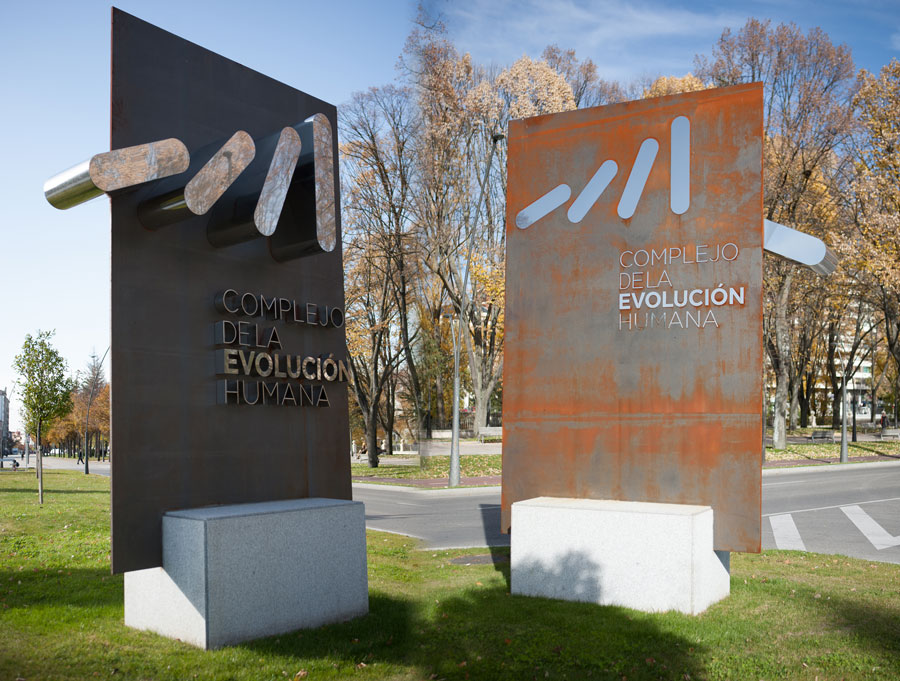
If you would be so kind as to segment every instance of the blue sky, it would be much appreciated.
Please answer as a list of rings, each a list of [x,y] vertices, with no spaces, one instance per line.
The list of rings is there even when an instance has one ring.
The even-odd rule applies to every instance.
[[[26,334],[56,328],[56,344],[74,370],[83,369],[92,350],[102,356],[109,338],[109,238],[108,201],[102,198],[64,212],[51,208],[43,198],[41,185],[51,175],[109,148],[109,4],[92,0],[49,0],[41,3],[7,2],[0,5],[0,159],[0,196],[3,208],[0,227],[0,290],[4,307],[0,331],[0,388],[12,388],[15,376],[11,366]],[[509,64],[524,53],[536,57],[551,42],[595,60],[603,78],[623,80],[660,75],[683,75],[692,69],[694,54],[707,52],[726,26],[738,29],[749,16],[824,28],[834,42],[850,45],[858,67],[876,70],[900,53],[900,0],[833,1],[681,2],[606,0],[427,0],[426,7],[441,14],[456,45],[480,63]],[[122,1],[116,6],[165,29],[338,106],[355,91],[392,81],[417,4],[410,0],[361,1],[258,0],[254,2],[170,0]],[[20,424],[17,401],[13,395],[12,429]]]

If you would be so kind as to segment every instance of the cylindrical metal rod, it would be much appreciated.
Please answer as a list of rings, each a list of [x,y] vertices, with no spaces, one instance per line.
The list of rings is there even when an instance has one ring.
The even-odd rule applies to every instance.
[[[842,418],[841,433],[840,463],[848,463],[847,432],[847,408],[846,389],[847,377],[845,372],[843,378],[841,392],[841,420]]]
[[[52,177],[45,182],[43,190],[47,201],[57,209],[67,209],[102,195],[104,192],[95,185],[90,174],[90,160],[87,160]]]
[[[49,179],[44,186],[45,198],[56,208],[67,209],[106,193],[134,186],[180,173],[187,169],[189,164],[189,154],[184,144],[178,139],[170,138],[163,140],[102,153]]]
[[[453,339],[454,359],[454,374],[451,449],[449,476],[449,487],[457,487],[460,483],[460,460],[459,443],[460,437],[459,410],[460,388],[459,365],[460,358],[459,345],[461,340],[460,336],[459,319],[451,319],[451,331]],[[454,330],[454,321],[456,322]]]
[[[255,144],[247,132],[239,130],[223,144],[219,143],[207,146],[193,154],[192,162],[188,172],[193,175],[185,185],[180,177],[160,186],[159,194],[142,202],[138,207],[138,218],[145,228],[155,230],[182,220],[207,213],[216,202],[253,160],[256,152]]]
[[[282,211],[275,231],[269,238],[269,247],[273,258],[280,262],[333,251],[337,245],[335,162],[332,125],[324,114],[318,113],[306,119],[297,129],[300,136],[302,148],[293,177],[282,207]]]
[[[207,225],[207,238],[214,247],[225,247],[265,236],[271,236],[278,224],[284,203],[287,197],[302,148],[299,126],[284,127],[280,132],[255,141],[256,155],[253,161],[235,182],[227,190],[210,213]]]

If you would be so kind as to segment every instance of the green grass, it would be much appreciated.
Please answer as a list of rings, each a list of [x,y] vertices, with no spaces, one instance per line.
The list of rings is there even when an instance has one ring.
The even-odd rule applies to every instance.
[[[428,479],[448,478],[449,472],[450,456],[432,456],[421,458],[421,465],[395,464],[387,457],[382,457],[378,468],[371,468],[365,463],[351,463],[351,474],[357,476],[366,476],[377,478]],[[469,455],[460,457],[461,477],[497,476],[501,475],[501,455]]]
[[[900,566],[823,555],[782,552],[733,556],[732,595],[697,618],[678,614],[645,614],[627,609],[509,596],[507,561],[497,566],[452,564],[451,559],[488,551],[419,551],[412,539],[372,532],[368,534],[370,615],[353,621],[207,652],[148,633],[127,629],[123,624],[122,577],[109,575],[108,479],[69,472],[45,471],[46,504],[38,508],[33,474],[0,471],[0,679],[42,681],[106,678],[140,681],[330,679],[511,679],[797,679],[810,680],[900,679]]]
[[[816,443],[788,444],[784,450],[776,450],[771,447],[766,447],[766,460],[771,461],[812,459],[810,460],[823,459],[835,460],[840,458],[840,443]],[[868,457],[879,455],[886,455],[900,458],[900,442],[892,441],[863,441],[855,443],[848,442],[848,459]]]

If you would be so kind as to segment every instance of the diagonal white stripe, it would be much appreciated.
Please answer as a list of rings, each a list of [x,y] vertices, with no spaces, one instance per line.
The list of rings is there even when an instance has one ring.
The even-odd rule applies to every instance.
[[[806,549],[795,523],[790,513],[772,516],[769,518],[777,548],[785,550],[796,550],[805,551]]]
[[[627,181],[617,208],[618,215],[623,219],[628,219],[633,216],[659,149],[659,143],[654,138],[647,138],[642,143]]]
[[[671,210],[678,215],[683,214],[688,210],[690,203],[690,120],[684,116],[678,116],[671,122],[671,157],[670,180],[670,202]]]
[[[878,550],[900,546],[900,536],[895,537],[889,533],[876,521],[872,518],[858,505],[853,505],[840,508],[843,512],[872,544]]]
[[[566,184],[560,184],[552,190],[539,198],[519,212],[516,217],[516,226],[520,229],[525,229],[539,220],[566,202],[571,197],[571,188]]]
[[[606,160],[595,173],[570,207],[567,215],[570,222],[577,224],[583,219],[599,198],[617,173],[617,164],[612,160]]]

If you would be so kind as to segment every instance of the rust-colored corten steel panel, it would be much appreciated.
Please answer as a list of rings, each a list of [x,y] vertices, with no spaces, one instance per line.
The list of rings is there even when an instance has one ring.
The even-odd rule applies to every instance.
[[[715,513],[715,548],[758,553],[760,546],[762,419],[762,85],[750,84],[513,121],[509,130],[502,529],[510,527],[510,504],[539,495],[711,505]]]
[[[282,354],[303,357],[329,357],[347,361],[343,326],[287,322],[284,317],[235,315],[216,308],[221,292],[228,290],[297,302],[303,319],[307,303],[322,309],[344,309],[339,211],[335,211],[336,246],[332,252],[276,263],[265,237],[221,248],[211,245],[206,232],[210,217],[225,201],[221,198],[207,215],[196,215],[152,231],[139,222],[138,207],[161,191],[152,183],[112,197],[112,353],[112,561],[114,573],[161,565],[161,517],[171,509],[308,497],[351,498],[347,391],[345,382],[328,383],[328,406],[217,404],[217,391],[223,378],[246,378],[223,374],[222,344],[214,328],[223,321],[250,325],[241,350],[260,350],[253,327],[258,325],[263,345],[273,348],[268,329],[277,328]],[[332,130],[331,148],[337,149],[335,107],[119,11],[113,10],[111,146],[115,149],[175,137],[192,151],[222,145],[239,131],[258,141],[319,113],[327,117]],[[260,166],[260,185],[273,155],[258,152],[246,174]],[[292,232],[283,219],[274,236]],[[337,155],[331,168],[337,192]],[[261,186],[248,196],[253,207]],[[303,382],[317,387],[326,383],[318,379]]]

